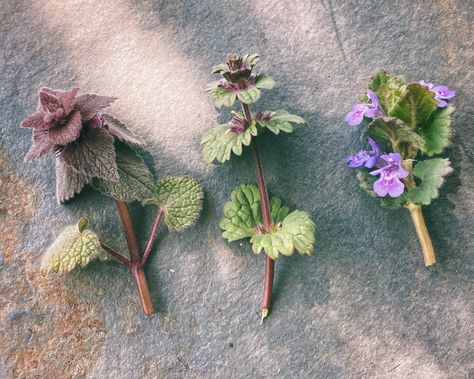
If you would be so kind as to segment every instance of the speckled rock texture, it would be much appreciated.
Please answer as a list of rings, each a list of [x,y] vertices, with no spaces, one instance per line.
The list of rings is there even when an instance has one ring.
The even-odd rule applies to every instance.
[[[237,1],[63,0],[3,0],[0,9],[0,378],[17,378],[474,378],[474,232],[473,29],[474,7],[473,1],[389,1]],[[65,206],[56,205],[52,158],[26,164],[22,160],[30,144],[30,131],[19,128],[19,122],[36,108],[36,90],[44,84],[57,89],[78,86],[90,92],[119,97],[110,112],[129,124],[147,143],[145,158],[155,166],[157,179],[168,175],[190,175],[199,179],[206,187],[205,209],[197,226],[180,234],[161,230],[158,243],[146,271],[157,314],[148,318],[141,313],[132,278],[125,267],[113,261],[99,262],[62,278],[44,277],[39,273],[41,255],[63,226],[87,216],[93,229],[118,250],[126,248],[113,202],[89,189]],[[223,166],[205,165],[201,158],[200,137],[205,130],[217,125],[217,113],[204,89],[211,78],[210,67],[231,51],[262,54],[261,70],[273,76],[279,85],[259,102],[260,109],[284,108],[305,118],[311,126],[289,135],[269,136],[262,145],[263,162],[270,191],[290,206],[309,211],[318,224],[316,255],[284,258],[277,262],[273,307],[269,318],[260,326],[258,314],[261,300],[264,258],[253,255],[249,244],[228,244],[221,238],[218,222],[234,185],[255,180],[250,153]],[[408,212],[383,209],[357,187],[353,172],[344,168],[344,157],[358,148],[358,134],[342,121],[373,70],[379,67],[390,69],[412,80],[424,79],[457,89],[454,143],[447,153],[455,168],[440,198],[424,212],[440,264],[426,270]],[[151,208],[131,207],[142,246],[154,216]]]

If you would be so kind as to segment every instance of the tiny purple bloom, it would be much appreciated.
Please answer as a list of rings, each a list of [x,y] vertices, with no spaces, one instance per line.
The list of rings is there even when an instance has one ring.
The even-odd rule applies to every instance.
[[[360,167],[364,165],[368,168],[373,168],[377,163],[380,157],[380,149],[375,140],[368,136],[368,141],[371,146],[373,150],[367,151],[361,150],[356,154],[347,158],[347,166],[351,168],[355,168]]]
[[[369,109],[369,106],[366,104],[357,104],[353,106],[352,111],[347,114],[345,118],[346,124],[347,122],[349,126],[355,126],[359,125],[362,121],[366,113]]]
[[[103,120],[98,116],[97,115],[95,116],[89,120],[89,123],[92,128],[101,128],[103,124]]]
[[[378,99],[376,94],[372,90],[367,90],[367,94],[372,103],[365,104],[357,104],[353,106],[352,111],[347,114],[345,118],[346,123],[351,126],[355,126],[360,124],[364,117],[373,118],[379,117],[384,115],[384,114],[379,105]]]
[[[400,180],[400,178],[406,178],[409,174],[402,166],[401,155],[397,153],[382,154],[380,158],[386,162],[386,165],[374,171],[370,172],[371,175],[380,175],[380,178],[374,182],[373,187],[374,191],[381,197],[385,197],[387,194],[391,197],[398,197],[404,193],[404,185]]]
[[[450,99],[454,97],[455,95],[455,91],[450,89],[446,86],[434,86],[433,83],[428,83],[422,80],[423,81],[419,81],[419,84],[428,88],[429,91],[435,94],[434,100],[438,101],[437,107],[439,108],[446,107],[447,105],[446,99]]]
[[[434,87],[433,83],[427,82],[423,80],[422,80],[418,82],[421,85],[426,87],[430,90]]]
[[[248,128],[249,124],[248,120],[238,113],[234,113],[234,115],[232,119],[228,122],[229,129],[233,132],[238,134],[243,132]]]
[[[365,114],[365,116],[371,118],[375,118],[383,115],[383,113],[380,108],[377,96],[374,92],[369,89],[367,91],[368,96],[371,101],[371,104],[368,104],[369,108],[369,109]]]

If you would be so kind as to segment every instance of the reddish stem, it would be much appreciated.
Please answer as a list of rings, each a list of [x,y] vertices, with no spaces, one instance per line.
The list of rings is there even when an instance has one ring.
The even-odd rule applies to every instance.
[[[140,263],[140,254],[137,240],[130,214],[127,204],[122,201],[116,201],[117,206],[127,242],[131,259],[131,262],[129,267],[133,275],[134,280],[136,284],[138,293],[143,311],[146,315],[150,315],[154,313],[154,310],[146,279],[143,269]]]
[[[103,250],[104,250],[108,253],[114,257],[119,261],[125,265],[129,268],[131,268],[131,262],[126,258],[121,255],[108,246],[102,243],[100,243]]]
[[[268,193],[264,177],[258,146],[258,137],[255,137],[251,145],[253,158],[255,166],[256,176],[260,197],[260,202],[263,220],[263,224],[264,228],[267,233],[271,231],[272,221]],[[274,269],[275,261],[268,256],[266,256],[265,265],[265,274],[263,298],[261,314],[262,314],[262,321],[267,316],[270,308],[273,284],[274,276]],[[242,103],[242,108],[246,118],[250,124],[252,121],[252,115],[249,106],[246,104]]]
[[[164,213],[163,209],[161,207],[158,211],[156,216],[154,222],[150,235],[149,239],[146,246],[143,256],[140,263],[140,266],[144,266],[151,252],[156,236],[158,230],[159,224]]]

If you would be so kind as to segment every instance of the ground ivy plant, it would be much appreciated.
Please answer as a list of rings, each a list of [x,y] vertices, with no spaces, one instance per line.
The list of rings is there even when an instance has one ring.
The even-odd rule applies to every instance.
[[[423,216],[421,206],[430,204],[439,194],[439,188],[444,184],[445,176],[452,172],[449,158],[433,157],[443,153],[446,147],[450,145],[453,132],[450,119],[455,108],[447,102],[455,96],[455,92],[445,86],[438,86],[422,81],[408,84],[404,78],[379,69],[369,81],[367,92],[360,97],[362,102],[353,106],[352,111],[348,113],[345,120],[351,126],[361,125],[361,131],[370,148],[347,158],[347,166],[357,170],[356,177],[360,185],[370,196],[380,198],[383,205],[394,209],[405,207],[409,211],[421,245],[425,266],[431,266],[436,263],[435,252]]]
[[[133,276],[144,313],[150,315],[154,310],[143,268],[153,248],[160,223],[163,219],[169,229],[177,231],[185,229],[196,221],[202,208],[203,188],[197,181],[189,177],[170,177],[155,181],[149,168],[134,147],[141,147],[145,144],[128,129],[125,124],[102,110],[110,105],[117,98],[88,94],[78,95],[79,87],[64,91],[41,88],[39,92],[39,102],[37,111],[22,122],[21,126],[33,129],[33,144],[25,157],[26,161],[35,160],[49,153],[54,155],[56,176],[56,194],[59,204],[68,201],[88,185],[115,200],[128,246],[129,258],[117,252],[106,244],[95,232],[87,228],[88,220],[82,217],[77,224],[65,227],[43,257],[42,270],[48,272],[64,273],[85,266],[92,261],[106,257],[107,253],[129,268]],[[127,204],[134,201],[157,208],[156,215],[147,244],[141,253]]]
[[[240,184],[233,190],[230,201],[225,204],[220,227],[223,231],[223,237],[230,241],[235,241],[249,238],[254,253],[258,254],[263,251],[266,255],[263,303],[261,312],[262,320],[268,315],[271,301],[275,261],[280,255],[289,256],[296,252],[309,255],[313,252],[315,239],[315,224],[308,213],[297,210],[291,211],[276,197],[269,198],[263,172],[257,140],[266,134],[292,133],[295,125],[307,125],[302,118],[282,110],[252,113],[249,106],[260,99],[262,91],[272,89],[275,84],[274,80],[266,74],[255,74],[253,70],[261,58],[256,54],[241,56],[234,54],[229,54],[225,63],[213,67],[212,73],[223,76],[219,81],[212,83],[208,89],[217,108],[226,107],[231,108],[236,104],[241,104],[242,112],[232,111],[233,117],[229,122],[207,131],[202,137],[203,157],[208,164],[215,161],[223,163],[231,159],[231,155],[240,156],[246,146],[251,149],[255,167],[257,184]]]

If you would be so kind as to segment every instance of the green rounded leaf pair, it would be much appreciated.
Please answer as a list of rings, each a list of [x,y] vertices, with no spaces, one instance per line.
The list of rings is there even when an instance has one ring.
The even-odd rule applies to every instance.
[[[271,231],[267,233],[263,232],[259,192],[257,186],[252,184],[242,184],[235,188],[231,195],[231,201],[224,205],[224,216],[219,225],[223,231],[223,237],[231,241],[238,240],[249,237],[254,253],[259,254],[262,250],[273,259],[277,259],[280,254],[290,256],[296,251],[302,254],[311,254],[314,249],[316,226],[307,212],[296,210],[290,213],[288,207],[283,206],[280,198],[274,197],[270,200],[272,223]]]

